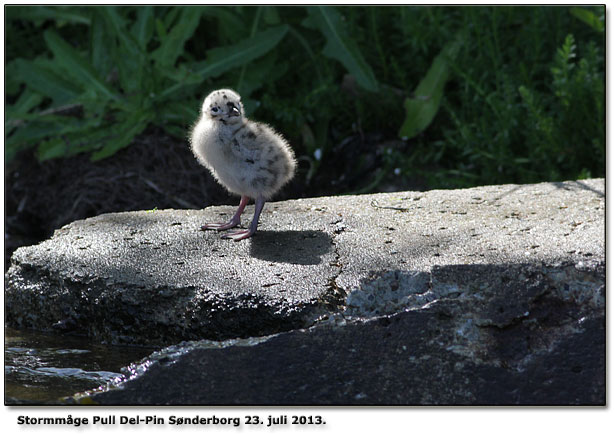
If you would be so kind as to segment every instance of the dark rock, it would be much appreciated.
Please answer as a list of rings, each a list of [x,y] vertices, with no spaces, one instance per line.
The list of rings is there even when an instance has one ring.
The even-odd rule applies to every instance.
[[[603,313],[603,285],[591,287],[597,304],[573,304],[563,309],[551,309],[561,301],[558,288],[548,283],[551,270],[524,266],[511,266],[511,272],[531,274],[539,290],[525,290],[521,280],[501,286],[491,278],[509,268],[463,266],[438,269],[432,275],[456,275],[459,281],[472,281],[483,289],[473,292],[472,286],[459,285],[463,295],[453,298],[447,296],[436,298],[427,306],[412,308],[404,312],[365,320],[332,323],[264,338],[219,343],[193,342],[167,348],[129,369],[132,379],[105,392],[79,397],[77,401],[114,405],[129,404],[164,405],[198,404],[203,405],[515,405],[605,405],[605,323]],[[580,279],[589,275],[602,280],[604,267],[577,272]],[[502,319],[499,306],[512,313]],[[440,282],[428,291],[439,292]]]

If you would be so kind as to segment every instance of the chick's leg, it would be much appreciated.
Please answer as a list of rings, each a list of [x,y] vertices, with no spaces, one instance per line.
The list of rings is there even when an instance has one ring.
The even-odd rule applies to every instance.
[[[245,230],[232,231],[226,234],[222,235],[222,238],[228,239],[232,239],[235,241],[239,241],[250,237],[256,232],[258,225],[261,212],[265,203],[265,198],[259,197],[256,199],[254,216],[250,225],[249,229]]]
[[[248,196],[242,195],[239,206],[236,212],[229,222],[225,223],[216,223],[206,224],[200,227],[203,230],[214,230],[221,231],[229,229],[239,225],[240,223],[240,218],[243,211],[249,200]]]

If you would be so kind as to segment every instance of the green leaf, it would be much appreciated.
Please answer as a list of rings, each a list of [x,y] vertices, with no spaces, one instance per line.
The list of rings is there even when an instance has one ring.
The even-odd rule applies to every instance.
[[[74,7],[42,6],[6,6],[7,20],[26,20],[36,22],[41,22],[47,20],[59,22],[66,22],[70,23],[90,25],[90,20],[87,14],[79,9]]]
[[[155,22],[155,26],[158,37],[158,39],[163,40],[166,38],[167,34],[166,26],[162,20],[158,18],[156,18]]]
[[[43,96],[37,93],[32,92],[30,89],[26,88],[21,94],[16,102],[12,105],[7,105],[5,112],[5,137],[10,135],[17,127],[23,123],[23,118],[27,116],[29,111],[40,104],[43,100]]]
[[[554,62],[555,66],[550,68],[553,78],[554,94],[561,99],[561,101],[565,107],[569,107],[572,87],[570,82],[572,71],[575,67],[575,63],[573,62],[576,56],[576,49],[575,40],[572,34],[568,34],[563,44],[557,51]]]
[[[78,118],[56,115],[27,114],[21,117],[28,122],[22,125],[12,134],[5,141],[7,152],[5,155],[15,155],[18,150],[25,149],[33,145],[41,144],[44,140],[49,141],[59,138],[66,138],[67,147],[67,155],[81,152],[85,149],[79,145],[89,133],[88,132],[94,129],[100,129],[102,121],[100,117]],[[106,125],[102,128],[108,136],[110,131],[114,131]],[[48,143],[44,146],[50,147],[52,143]],[[45,151],[46,155],[52,153]]]
[[[105,7],[97,9],[105,21],[110,32],[107,36],[107,43],[111,51],[114,64],[117,66],[120,84],[126,94],[132,94],[141,90],[144,82],[144,67],[147,60],[144,50],[140,48],[139,44],[134,36],[126,30],[126,24],[125,20],[118,12],[118,8],[114,7]]]
[[[175,101],[165,105],[159,108],[159,115],[163,122],[164,123],[177,123],[187,125],[199,117],[199,111],[193,108],[198,105],[191,106],[183,102]]]
[[[153,36],[154,26],[153,7],[149,6],[144,6],[137,9],[137,19],[132,28],[131,31],[142,50],[146,51],[147,45]]]
[[[65,139],[61,138],[55,138],[48,140],[44,141],[38,146],[37,151],[37,157],[39,161],[43,161],[55,158],[62,157],[66,154],[68,150],[68,146]]]
[[[163,18],[164,25],[166,29],[168,29],[172,26],[180,12],[184,9],[183,8],[175,7],[166,7],[165,10],[166,8]]]
[[[159,100],[163,100],[173,93],[190,83],[201,82],[205,79],[212,77],[216,77],[229,70],[246,64],[268,52],[280,42],[288,31],[288,25],[281,25],[255,34],[253,37],[247,38],[234,45],[216,48],[207,51],[207,60],[194,65],[192,69],[196,77],[192,74],[181,74],[182,79],[177,75],[167,73],[167,75],[182,80],[161,92],[156,98]]]
[[[38,59],[32,61],[21,59],[15,59],[16,72],[26,84],[28,88],[52,99],[55,105],[61,105],[74,100],[82,91],[79,87],[59,75],[53,63],[45,59]]]
[[[288,62],[280,59],[276,52],[266,56],[251,63],[247,69],[244,78],[242,82],[236,86],[236,90],[242,97],[247,113],[247,98],[255,91],[263,86],[268,80],[274,82],[286,73],[288,68]]]
[[[599,17],[591,11],[584,8],[574,7],[570,9],[570,13],[574,16],[582,21],[587,24],[595,30],[599,32],[603,32],[605,28],[604,20],[603,16]]]
[[[280,24],[282,20],[281,19],[277,10],[277,7],[273,6],[265,6],[264,8],[263,15],[263,19],[265,24],[270,25],[276,25]]]
[[[423,131],[428,127],[438,112],[443,94],[445,84],[449,75],[449,59],[454,57],[460,45],[460,41],[458,40],[447,45],[434,60],[426,75],[420,82],[414,92],[414,96],[405,100],[404,105],[406,112],[405,120],[399,131],[399,136],[405,139],[411,138]]]
[[[183,64],[181,64],[176,67],[156,67],[156,71],[162,76],[169,78],[175,82],[180,83],[185,85],[190,84],[197,84],[202,83],[203,80],[201,76],[190,69],[189,69]]]
[[[56,135],[61,131],[63,125],[56,123],[52,123],[40,121],[33,121],[19,128],[5,140],[5,158],[8,162],[16,155],[19,150],[25,149],[45,138]]]
[[[90,48],[91,46],[90,56],[92,67],[96,70],[99,75],[103,77],[107,75],[113,66],[113,62],[111,54],[111,45],[109,42],[109,32],[102,14],[97,11],[92,17],[92,22],[90,34]]]
[[[303,24],[309,26],[313,26],[319,29],[323,33],[326,38],[327,42],[322,53],[328,57],[337,60],[343,64],[348,72],[355,78],[357,83],[366,90],[374,92],[378,90],[378,82],[372,69],[363,57],[357,45],[347,32],[343,24],[340,13],[333,7],[329,7],[316,6],[314,7],[308,7],[309,17]]]
[[[98,76],[92,65],[87,62],[78,52],[67,43],[56,33],[52,30],[47,30],[44,34],[45,41],[52,52],[60,67],[83,85],[92,87],[100,94],[112,99],[118,100],[119,98]]]
[[[118,12],[118,7],[102,7],[98,9],[104,18],[111,32],[111,36],[115,36],[119,40],[121,47],[119,48],[123,51],[124,61],[135,61],[134,56],[139,56],[141,51],[138,46],[138,44],[132,34],[126,31],[126,25],[125,20]]]
[[[177,23],[172,28],[166,37],[162,41],[162,45],[151,54],[157,64],[163,67],[167,67],[175,65],[176,61],[183,52],[183,48],[186,41],[192,36],[198,25],[200,18],[200,8],[194,7],[184,7]]]
[[[201,8],[203,17],[215,17],[216,35],[218,41],[235,41],[244,35],[243,31],[238,29],[246,29],[247,24],[243,20],[245,16],[238,16],[231,8],[222,6],[206,6]]]
[[[33,92],[27,87],[22,93],[17,101],[12,105],[6,107],[7,111],[7,117],[11,118],[11,114],[25,114],[42,102],[43,96],[38,93]]]
[[[23,129],[22,127],[14,134],[7,139],[7,143],[18,143],[47,138],[47,136],[59,135],[83,130],[100,124],[100,119],[96,118],[89,118],[85,119],[52,114],[43,115],[35,113],[22,115],[21,119],[28,121]]]
[[[113,133],[113,129],[106,125],[101,125],[100,119],[94,118],[73,122],[72,127],[66,128],[60,132],[39,144],[37,150],[37,158],[42,161],[54,158],[67,157],[81,153],[91,151],[100,148],[100,144],[106,141]]]
[[[123,122],[113,127],[113,133],[108,142],[102,149],[92,154],[91,161],[97,161],[106,158],[114,154],[121,149],[127,147],[131,143],[135,136],[141,133],[147,126],[153,117],[152,112],[139,112],[141,113],[136,113],[128,118]]]
[[[236,67],[241,66],[267,53],[279,43],[284,37],[288,30],[288,25],[281,25],[257,33],[252,37],[243,40],[235,45],[216,48],[207,51],[207,60],[198,67],[195,71],[203,78],[216,77],[225,72]]]

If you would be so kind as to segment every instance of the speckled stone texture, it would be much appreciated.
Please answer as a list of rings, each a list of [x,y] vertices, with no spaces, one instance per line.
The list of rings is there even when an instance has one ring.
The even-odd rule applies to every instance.
[[[490,186],[469,189],[304,199],[266,204],[257,236],[239,243],[221,239],[218,233],[197,230],[204,222],[228,220],[234,207],[110,214],[75,222],[57,231],[49,241],[16,251],[6,278],[6,318],[10,325],[88,334],[92,339],[105,342],[165,345],[192,340],[179,346],[173,346],[128,369],[128,381],[91,397],[97,403],[199,404],[495,404],[548,405],[571,404],[603,405],[605,401],[605,305],[605,208],[603,179],[556,183]]]
[[[554,344],[546,351],[527,351],[522,340],[532,333],[528,325],[520,325],[507,331],[494,328],[482,331],[492,335],[494,355],[483,359],[465,356],[442,345],[458,329],[449,315],[451,303],[445,302],[428,309],[401,313],[335,327],[319,326],[310,329],[283,333],[265,340],[214,348],[201,341],[169,348],[130,368],[132,379],[105,391],[71,398],[68,402],[109,405],[431,405],[605,405],[605,322],[602,316],[577,323],[575,331]],[[509,342],[516,346],[503,355]]]
[[[97,341],[116,344],[165,345],[188,339],[220,339],[264,335],[311,324],[322,312],[329,312],[330,303],[338,300],[330,284],[337,269],[329,264],[335,260],[330,234],[323,223],[312,219],[311,229],[295,230],[289,225],[279,232],[262,230],[255,241],[238,243],[220,239],[219,233],[199,231],[202,222],[225,218],[231,207],[194,211],[174,210],[130,212],[104,215],[72,223],[56,231],[51,239],[35,246],[20,248],[13,255],[5,292],[7,322],[13,326],[85,334]],[[276,212],[274,203],[268,213]]]

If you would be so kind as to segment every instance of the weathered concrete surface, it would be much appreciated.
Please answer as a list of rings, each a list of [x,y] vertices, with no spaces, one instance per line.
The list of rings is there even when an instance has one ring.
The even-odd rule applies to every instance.
[[[221,240],[218,233],[198,230],[204,222],[228,219],[233,207],[219,207],[200,211],[157,210],[104,215],[72,223],[56,231],[51,239],[37,245],[18,249],[13,255],[5,293],[7,322],[15,326],[42,329],[52,328],[86,334],[95,340],[110,343],[160,345],[198,338],[220,339],[264,335],[307,325],[334,300],[335,291],[330,286],[337,267],[329,265],[336,260],[329,229],[319,216],[302,216],[300,227],[295,224],[296,215],[287,217],[280,225],[280,233],[265,229],[251,242],[236,243]],[[274,221],[271,215],[279,205],[271,205],[266,220]]]
[[[191,339],[244,338],[277,334],[257,340],[189,343],[142,362],[138,375],[118,388],[93,397],[96,402],[185,404],[226,403],[458,404],[462,403],[557,404],[604,404],[604,387],[604,180],[493,186],[471,189],[306,199],[266,205],[257,237],[240,243],[220,239],[218,233],[197,230],[206,221],[228,219],[233,207],[214,207],[201,211],[159,211],[105,215],[68,225],[42,244],[17,250],[7,275],[6,318],[11,324],[26,327],[82,330],[98,341],[162,344]]]

